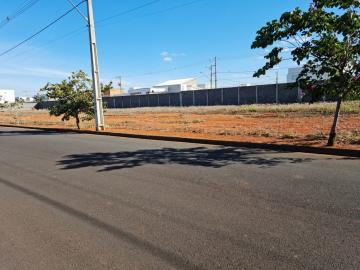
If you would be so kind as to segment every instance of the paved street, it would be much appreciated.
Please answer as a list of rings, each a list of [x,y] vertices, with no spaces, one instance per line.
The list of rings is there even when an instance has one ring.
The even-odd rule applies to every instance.
[[[89,135],[49,133],[41,131],[0,127],[0,270],[51,270],[133,269],[359,269],[360,260],[360,159],[297,153],[283,153],[270,151],[108,137]]]

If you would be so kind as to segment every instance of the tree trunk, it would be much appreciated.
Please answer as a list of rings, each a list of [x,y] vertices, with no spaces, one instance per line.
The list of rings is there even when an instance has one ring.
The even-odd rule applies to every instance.
[[[337,132],[337,126],[339,118],[341,105],[342,101],[342,97],[340,97],[337,102],[336,110],[335,112],[333,124],[330,132],[328,141],[327,146],[333,146],[336,138]]]
[[[78,116],[74,117],[76,118],[76,124],[78,129],[80,130],[80,120]]]

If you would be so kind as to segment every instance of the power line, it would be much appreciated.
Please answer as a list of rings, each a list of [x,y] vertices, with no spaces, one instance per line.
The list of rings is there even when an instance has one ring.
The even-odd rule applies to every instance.
[[[102,23],[117,17],[122,16],[127,14],[138,10],[154,4],[161,1],[162,0],[154,0],[149,2],[148,2],[130,9],[128,10],[123,11],[119,13],[109,16],[97,21],[96,23]]]
[[[0,62],[2,63],[7,62],[14,59],[19,57],[23,55],[27,55],[27,57],[20,58],[22,59],[20,60],[24,60],[32,57],[32,55],[28,53],[38,51],[44,48],[48,48],[53,46],[50,45],[54,45],[54,43],[60,40],[62,40],[70,38],[82,32],[87,29],[87,26],[83,26],[85,27],[78,28],[59,37],[49,40],[45,43],[43,43],[39,46],[35,48],[30,48],[17,54],[7,58],[6,58]]]
[[[132,18],[135,19],[151,16],[159,14],[178,9],[191,5],[204,0],[194,0],[181,4],[177,5],[167,8],[153,12],[145,14],[141,16],[135,17]],[[120,21],[111,22],[103,24],[100,23],[102,23],[101,19],[100,21],[96,22],[101,24],[98,26],[103,27],[109,25],[116,24],[114,23],[119,23]],[[122,15],[129,13],[130,12],[124,11]],[[122,21],[121,21],[122,23],[124,22]]]
[[[196,63],[182,66],[160,71],[150,72],[139,74],[135,74],[122,76],[122,77],[127,78],[142,77],[147,76],[154,75],[171,72],[174,71],[185,69],[191,67],[197,66],[201,66],[208,62],[209,61],[202,61]]]
[[[22,3],[14,12],[7,16],[2,20],[0,22],[0,28],[2,28],[10,22],[21,15],[33,6],[38,2],[40,1],[38,0],[27,0],[23,2]]]
[[[105,22],[113,18],[127,14],[158,2],[162,0],[154,0],[149,2],[148,2],[141,5],[111,16],[96,21],[97,25],[99,23]],[[188,2],[161,10],[155,12],[149,13],[138,17],[144,17],[158,14],[167,12],[172,10],[177,9],[194,4],[197,2],[203,1],[205,0],[194,0],[189,2]],[[37,35],[44,31],[56,22],[54,22],[37,33],[20,43],[6,51],[0,54],[0,57],[6,54],[22,45]],[[73,32],[82,32],[78,30],[84,29],[86,28],[80,28],[82,29],[77,29],[66,34],[63,37],[57,38],[46,43],[45,46],[49,43],[63,39],[70,35],[79,34]],[[152,73],[129,76],[134,77],[151,75],[157,73],[151,72]],[[64,15],[57,19],[56,21],[58,21],[64,17],[76,7],[70,10]],[[76,5],[77,7],[87,0],[85,0]],[[176,70],[178,68],[175,68],[164,72]],[[22,53],[14,57],[22,56]],[[99,25],[104,26],[109,25],[107,24]],[[26,53],[32,50],[30,48]],[[30,0],[33,1],[40,1],[38,0]]]
[[[22,45],[35,37],[46,30],[59,21],[69,14],[75,9],[83,3],[87,1],[85,0],[83,0],[74,7],[69,10],[59,17],[41,29],[32,35],[16,45],[1,53],[0,56],[1,57],[19,47]]]
[[[101,19],[98,21],[96,21],[96,23],[100,23],[111,19],[115,17],[121,16],[135,11],[160,1],[162,0],[154,0],[152,1],[151,1],[124,11],[120,13]],[[41,46],[41,47],[45,47],[46,45],[54,42],[69,37],[67,36],[72,36],[79,33],[87,27],[82,27],[70,32],[59,38],[54,39],[46,43],[45,46]],[[69,10],[68,13],[69,13],[74,9],[75,9],[84,2],[87,0],[85,0],[74,6],[72,10]],[[22,44],[18,44],[19,46],[14,46],[14,48],[9,49],[9,52],[16,48],[22,45],[23,43]],[[32,49],[28,50],[27,51],[15,56],[16,57],[17,57],[32,50]],[[27,39],[24,43],[28,41]],[[3,55],[1,54],[0,54],[1,57]],[[31,36],[29,40],[32,38]],[[35,0],[32,0],[32,1],[36,1]],[[36,0],[37,1],[39,1],[40,0]]]

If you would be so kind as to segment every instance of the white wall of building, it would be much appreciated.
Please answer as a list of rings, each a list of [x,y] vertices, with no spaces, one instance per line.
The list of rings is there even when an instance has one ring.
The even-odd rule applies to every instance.
[[[133,87],[128,90],[128,94],[131,95],[144,95],[149,94],[151,89],[150,88],[142,87]]]
[[[34,102],[35,101],[33,97],[28,97],[24,96],[22,97],[17,97],[16,100],[21,100],[25,102]]]
[[[167,93],[168,91],[168,87],[151,87],[150,91],[150,95],[151,94]]]
[[[155,93],[161,93],[165,92],[170,93],[177,93],[183,91],[196,90],[199,88],[198,87],[196,79],[190,78],[188,79],[172,80],[164,82],[160,84],[156,85],[152,88],[153,91],[150,92]]]
[[[205,84],[201,85],[197,85],[197,80],[193,78],[188,78],[190,79],[171,80],[158,84],[150,88],[134,87],[133,87],[128,90],[128,94],[131,95],[142,95],[149,94],[170,93],[178,93],[182,91],[187,91],[203,89],[207,88]]]
[[[6,103],[15,103],[15,91],[13,90],[0,90],[0,102],[1,104]]]

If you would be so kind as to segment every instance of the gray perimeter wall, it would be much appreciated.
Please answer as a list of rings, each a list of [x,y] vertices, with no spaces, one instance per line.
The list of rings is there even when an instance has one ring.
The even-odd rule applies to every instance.
[[[119,108],[157,107],[204,106],[229,105],[261,104],[290,103],[296,103],[300,101],[299,96],[299,91],[298,87],[292,88],[287,84],[270,84],[268,85],[263,85],[242,87],[238,87],[211,89],[204,90],[188,91],[177,93],[151,94],[147,95],[124,96],[104,97],[103,101],[108,109]],[[45,102],[38,103],[37,108],[40,109],[45,109],[51,107],[55,102]]]

